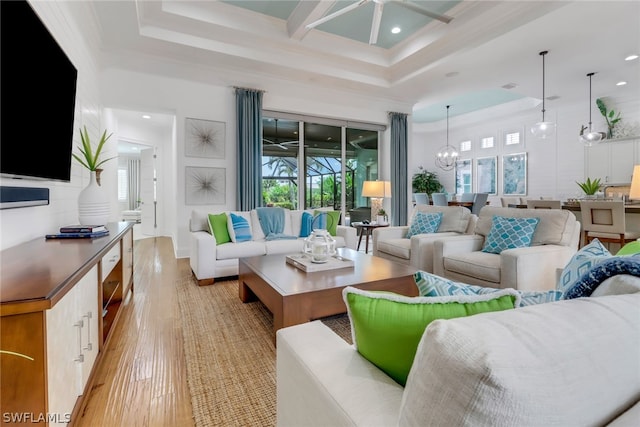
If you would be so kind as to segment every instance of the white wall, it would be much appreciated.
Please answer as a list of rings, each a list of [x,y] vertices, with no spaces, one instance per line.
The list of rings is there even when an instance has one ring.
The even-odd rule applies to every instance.
[[[461,152],[460,159],[474,159],[473,168],[474,190],[475,192],[475,159],[479,157],[497,156],[498,172],[497,195],[489,197],[491,204],[500,205],[499,199],[502,194],[502,156],[509,153],[526,152],[528,157],[528,186],[527,197],[554,197],[563,199],[581,196],[581,192],[576,183],[585,179],[585,154],[588,149],[577,140],[581,124],[588,122],[586,105],[557,106],[555,110],[547,107],[546,119],[555,121],[557,125],[556,137],[544,140],[536,139],[529,131],[530,127],[541,118],[540,108],[517,114],[508,114],[500,109],[491,110],[459,116],[449,116],[449,144],[458,147],[459,142],[470,139],[472,143],[472,152]],[[419,166],[437,174],[448,193],[455,192],[455,170],[443,171],[435,166],[435,156],[437,151],[446,144],[446,121],[425,125],[414,125],[411,137],[409,161],[409,173],[410,177],[419,170]],[[625,121],[629,123],[640,123],[640,100],[636,99],[614,107],[616,111],[620,110]],[[502,140],[503,134],[520,129],[524,138],[524,143],[516,146],[505,146]],[[492,149],[479,149],[480,138],[494,135],[496,147]],[[593,122],[595,129],[605,130],[604,121],[595,107]]]
[[[167,220],[168,227],[165,234],[172,236],[177,257],[189,257],[189,240],[188,223],[192,209],[209,210],[213,212],[236,209],[236,189],[235,96],[233,87],[202,84],[179,79],[157,76],[118,69],[104,70],[101,79],[105,105],[136,110],[158,109],[164,111],[173,111],[176,118],[176,138],[175,151],[170,155],[171,163],[164,171],[172,176],[172,187],[167,189],[168,198],[174,203],[169,209],[174,221]],[[294,88],[282,82],[262,83],[260,88],[266,90],[263,99],[263,108],[271,110],[284,111],[327,117],[332,117],[386,124],[388,104],[378,100],[341,93],[319,94],[314,86],[302,86]],[[194,118],[226,122],[226,142],[225,159],[207,159],[184,156],[185,118]],[[185,202],[185,170],[186,166],[217,167],[226,168],[226,198],[224,204],[214,205],[188,206]],[[385,159],[381,167],[382,177],[388,176],[388,153],[381,147],[381,158]],[[384,141],[388,141],[388,132],[383,135],[383,147],[389,146]],[[401,105],[394,105],[399,108],[408,108]]]
[[[99,51],[96,42],[98,38],[92,16],[83,2],[37,2],[32,5],[49,30],[67,54],[78,71],[75,117],[74,147],[80,144],[80,138],[77,129],[86,125],[91,137],[96,139],[103,128],[102,106],[96,82],[99,74],[95,53]],[[32,239],[41,238],[46,234],[57,232],[60,226],[78,222],[77,202],[78,194],[89,183],[89,172],[73,161],[70,183],[48,181],[17,180],[0,178],[0,186],[46,187],[50,189],[50,204],[45,206],[0,210],[0,249],[4,249]],[[35,137],[51,138],[46,129],[40,129],[36,127],[31,131]],[[108,145],[105,155],[115,155],[115,145]],[[40,114],[47,114],[37,109],[37,100],[34,100],[34,111]],[[112,185],[108,176],[105,180],[107,187]],[[83,22],[83,29],[79,27],[76,22]],[[110,167],[116,170],[114,161]],[[81,17],[77,21],[71,17]],[[37,125],[36,118],[33,125]]]

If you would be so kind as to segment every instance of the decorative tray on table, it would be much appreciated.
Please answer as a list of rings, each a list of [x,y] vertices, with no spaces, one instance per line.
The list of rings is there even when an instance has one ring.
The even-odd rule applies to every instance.
[[[337,255],[328,259],[327,262],[321,263],[315,263],[306,255],[301,253],[301,254],[286,255],[286,262],[305,272],[313,272],[322,271],[345,268],[354,267],[354,263],[353,261]]]

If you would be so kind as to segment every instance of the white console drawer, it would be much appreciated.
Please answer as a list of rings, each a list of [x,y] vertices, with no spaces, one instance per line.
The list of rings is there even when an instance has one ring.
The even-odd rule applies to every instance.
[[[120,260],[120,244],[116,244],[102,259],[101,266],[102,280],[105,280],[109,274],[117,264]]]

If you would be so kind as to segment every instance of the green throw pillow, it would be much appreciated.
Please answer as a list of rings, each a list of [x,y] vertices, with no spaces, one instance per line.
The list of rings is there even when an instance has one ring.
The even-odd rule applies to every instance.
[[[312,229],[326,229],[331,236],[336,236],[337,230],[337,226],[340,220],[341,211],[315,210],[313,216],[314,214],[314,219]]]
[[[227,224],[227,217],[226,213],[222,213],[216,215],[212,214],[208,214],[208,221],[211,234],[216,238],[216,244],[219,245],[225,243],[232,242],[228,231]]]
[[[631,255],[635,254],[640,253],[640,241],[635,241],[628,243],[619,250],[616,254],[617,256],[626,255]]]
[[[512,309],[519,303],[519,297],[515,289],[506,289],[483,295],[461,295],[441,297],[408,297],[388,292],[370,292],[347,286],[343,291],[343,296],[351,323],[354,346],[360,354],[383,371],[398,383],[405,386],[420,340],[427,326],[436,319],[447,319],[467,316],[479,313]]]

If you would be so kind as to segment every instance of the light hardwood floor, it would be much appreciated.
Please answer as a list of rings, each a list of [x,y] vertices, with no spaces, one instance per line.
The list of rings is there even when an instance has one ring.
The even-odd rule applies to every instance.
[[[171,239],[167,237],[137,239],[134,244],[134,296],[129,297],[104,354],[101,365],[96,372],[93,386],[83,413],[76,421],[75,426],[193,426],[192,410],[187,382],[183,350],[182,333],[175,287],[176,279],[190,273],[189,259],[175,259]]]

